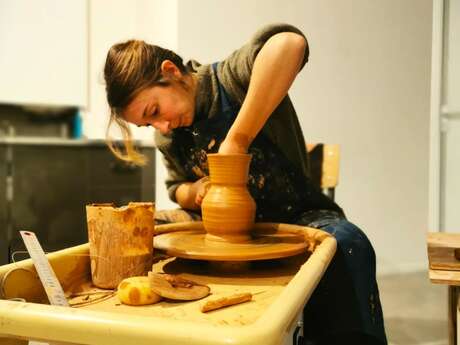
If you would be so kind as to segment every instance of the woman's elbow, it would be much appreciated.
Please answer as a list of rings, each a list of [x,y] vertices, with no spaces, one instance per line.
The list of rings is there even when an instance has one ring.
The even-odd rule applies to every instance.
[[[296,54],[296,56],[308,58],[308,45],[307,41],[304,36],[297,33],[291,32],[282,32],[272,37],[278,36],[277,38],[284,47],[286,49]]]
[[[307,43],[306,39],[302,35],[295,33],[288,33],[289,35],[289,39],[291,46],[292,44],[293,49],[296,49],[304,53],[307,48]]]

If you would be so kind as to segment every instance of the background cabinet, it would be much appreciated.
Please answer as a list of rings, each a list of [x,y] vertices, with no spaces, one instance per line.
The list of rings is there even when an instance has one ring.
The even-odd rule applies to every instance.
[[[149,157],[149,164],[143,168],[131,166],[117,160],[107,148],[103,141],[81,141],[63,140],[48,144],[42,140],[41,143],[29,144],[25,142],[0,145],[0,154],[10,149],[12,156],[12,197],[10,201],[2,195],[0,203],[0,227],[7,230],[2,232],[0,265],[9,262],[12,252],[25,250],[18,230],[29,230],[35,232],[45,251],[52,251],[87,242],[87,235],[85,205],[89,203],[114,202],[119,206],[132,201],[155,201],[155,152],[153,147],[142,147],[141,151]],[[7,177],[6,171],[0,171],[0,177],[3,185]],[[23,254],[17,254],[15,260],[28,256]]]

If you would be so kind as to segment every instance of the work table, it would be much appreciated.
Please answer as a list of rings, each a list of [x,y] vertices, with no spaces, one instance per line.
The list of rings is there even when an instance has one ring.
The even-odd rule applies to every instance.
[[[163,301],[152,305],[136,307],[122,305],[115,296],[100,302],[77,308],[70,308],[32,303],[0,300],[0,336],[7,337],[24,336],[31,339],[88,344],[108,344],[112,345],[134,343],[138,345],[158,343],[163,344],[255,344],[292,344],[293,334],[298,328],[297,322],[300,318],[303,308],[325,271],[335,252],[336,242],[334,238],[318,230],[306,228],[305,236],[319,236],[318,244],[311,255],[307,253],[286,259],[253,263],[236,271],[218,271],[214,265],[202,262],[173,258],[160,259],[153,266],[153,271],[176,274],[184,278],[207,284],[211,287],[212,295],[202,300],[190,302],[179,302]],[[90,280],[89,249],[86,244],[47,255],[65,291],[72,290]],[[200,305],[210,298],[216,298],[240,292],[250,292],[254,294],[252,301],[207,313],[200,312]],[[0,279],[14,269],[25,269],[34,271],[31,260],[25,261],[0,267]],[[26,286],[26,277],[22,277],[23,293],[31,292],[32,288]]]

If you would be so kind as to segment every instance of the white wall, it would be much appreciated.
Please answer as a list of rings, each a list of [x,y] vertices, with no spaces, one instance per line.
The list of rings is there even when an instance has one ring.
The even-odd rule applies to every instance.
[[[446,48],[445,55],[446,53],[445,80],[445,102],[451,110],[460,111],[460,65],[458,62],[460,59],[460,1],[451,0],[446,2],[446,6],[445,4],[447,14],[445,19],[446,29]]]
[[[89,56],[90,66],[89,105],[86,111],[84,133],[88,138],[105,138],[105,130],[107,126],[109,110],[106,99],[103,72],[104,65],[107,53],[112,45],[130,39],[142,39],[146,41],[171,46],[174,50],[177,44],[176,13],[175,1],[147,0],[133,0],[128,3],[123,0],[90,0],[89,5],[89,39],[90,43]],[[134,126],[132,130],[136,139],[152,140],[152,131],[146,128],[138,128]],[[118,133],[114,132],[115,138]],[[173,19],[168,21],[168,17]]]
[[[193,57],[205,64],[223,58],[247,40],[254,31],[264,24],[272,22],[289,22],[301,28],[309,39],[311,54],[310,62],[296,80],[291,92],[307,141],[340,143],[342,151],[340,184],[337,190],[337,199],[351,220],[357,224],[368,234],[376,249],[379,273],[427,268],[425,234],[428,229],[428,166],[431,33],[431,0],[397,0],[375,1],[359,0],[337,1],[330,0],[312,1],[295,0],[285,1],[274,0],[256,1],[241,0],[227,1],[200,0],[191,2],[179,0],[178,41],[179,53],[188,58]]]
[[[87,102],[86,91],[87,81],[87,30],[86,21],[87,1],[79,0],[71,0],[64,2],[57,0],[42,0],[38,1],[16,0],[0,0],[0,103],[49,105],[58,106],[85,106]]]
[[[444,33],[445,37],[443,74],[441,107],[444,113],[436,118],[437,121],[441,120],[442,125],[441,146],[441,166],[440,173],[441,181],[440,230],[448,232],[460,232],[460,214],[458,205],[458,201],[460,196],[460,181],[458,177],[460,173],[460,58],[460,1],[445,1]]]

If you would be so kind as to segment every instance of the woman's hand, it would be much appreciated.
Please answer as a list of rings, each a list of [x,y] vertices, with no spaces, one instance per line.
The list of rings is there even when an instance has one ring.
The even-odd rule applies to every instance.
[[[182,208],[192,210],[198,210],[201,208],[201,204],[210,186],[210,181],[208,176],[206,176],[194,182],[189,182],[183,183],[177,188],[176,193],[176,199],[178,203]]]
[[[227,135],[225,139],[221,144],[217,153],[224,154],[247,153],[248,148],[251,141],[247,136],[241,134],[236,136]]]
[[[204,198],[210,187],[211,182],[208,176],[206,176],[193,183],[195,184],[194,185],[194,189],[196,190],[195,197],[195,203],[196,205],[201,207],[202,202]]]

